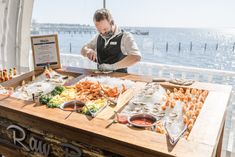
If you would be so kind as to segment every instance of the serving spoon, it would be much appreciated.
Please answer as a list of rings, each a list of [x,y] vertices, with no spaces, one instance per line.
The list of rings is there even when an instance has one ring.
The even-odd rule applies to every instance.
[[[117,104],[117,102],[111,99],[107,96],[105,94],[102,90],[99,90],[99,93],[109,101],[111,106],[116,106]]]

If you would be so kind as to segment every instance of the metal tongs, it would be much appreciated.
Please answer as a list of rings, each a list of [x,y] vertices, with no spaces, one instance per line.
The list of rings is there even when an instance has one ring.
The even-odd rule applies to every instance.
[[[188,86],[192,85],[195,81],[194,80],[182,79],[175,79],[177,78],[173,79],[159,78],[154,78],[153,77],[152,82],[167,82],[177,85],[181,85]]]
[[[89,107],[88,105],[87,107],[87,104],[83,102],[75,100],[70,102],[74,103],[74,108],[71,112],[65,119],[67,119],[74,111],[78,112],[77,106],[76,103],[78,102],[82,105],[84,105],[87,109],[91,116],[92,117],[94,118],[98,112],[92,112]],[[62,110],[64,110],[63,108]]]
[[[94,118],[97,114],[99,111],[100,113],[101,108],[100,110],[96,112],[92,112],[89,107],[89,105],[88,107],[86,103],[84,103],[84,105],[87,109],[91,116],[92,117]]]
[[[184,126],[183,130],[179,133],[177,137],[173,137],[168,129],[166,122],[164,123],[164,127],[166,131],[169,138],[169,140],[170,144],[174,146],[179,140],[184,133],[187,129],[187,125]]]
[[[99,109],[98,111],[94,112],[92,110],[91,111],[89,107],[85,102],[84,105],[87,109],[91,116],[91,117],[95,118],[93,117],[97,117],[95,116],[103,110],[103,109],[107,107],[108,103]]]
[[[105,94],[102,90],[99,90],[99,93],[109,101],[111,106],[116,106],[117,104],[117,102],[111,99],[107,96]]]

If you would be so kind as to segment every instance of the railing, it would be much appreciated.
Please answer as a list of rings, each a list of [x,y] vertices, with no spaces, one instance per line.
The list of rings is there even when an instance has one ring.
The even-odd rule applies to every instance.
[[[198,81],[199,81],[224,84],[231,85],[233,86],[233,88],[229,104],[227,108],[227,114],[225,126],[223,144],[223,148],[224,150],[232,152],[232,148],[230,143],[234,143],[233,138],[229,138],[232,137],[230,136],[235,134],[234,128],[233,124],[235,120],[232,117],[234,111],[235,113],[235,72],[209,69],[196,68],[190,67],[178,66],[161,64],[145,62],[141,62],[129,68],[128,69],[129,73],[144,75],[150,75],[158,77],[179,78],[192,79]],[[61,54],[61,61],[62,65],[71,66],[75,66],[83,68],[91,69],[95,69],[96,68],[96,64],[92,62],[80,55],[68,54]]]
[[[155,45],[157,44],[153,42],[149,45],[148,42],[147,44],[145,42],[141,42],[137,45],[140,45],[141,51],[145,51],[149,53],[151,50],[153,55],[155,52],[168,53],[172,53],[172,50],[169,52],[171,48],[174,49],[173,52],[182,53],[188,52],[186,53],[197,52],[214,52],[223,50],[224,46],[223,44],[219,45],[219,43],[212,44],[204,43],[195,43],[195,44],[194,46],[192,42],[188,43],[189,44],[179,42],[177,43],[171,44],[168,42],[165,43],[159,42],[159,45]],[[78,44],[73,42],[72,36],[70,40],[67,44],[68,45],[63,45],[62,49],[70,50],[69,53],[74,53],[74,47],[78,46],[76,45]],[[225,46],[228,52],[232,53],[235,52],[235,41],[234,43],[226,44],[226,46]],[[67,32],[62,30],[51,30],[50,32],[48,31],[44,31],[48,34],[49,33],[54,33],[56,32],[60,33],[62,32],[66,33]],[[138,32],[138,30],[135,30],[135,32],[130,32],[133,34],[137,35],[141,35],[149,32]],[[69,34],[72,33],[76,34],[76,32],[80,33],[81,34],[82,32],[74,30],[75,31],[68,30],[70,31],[67,31]],[[92,31],[83,31],[84,34],[85,33],[95,34],[96,32],[97,31],[90,32]],[[42,33],[43,33],[43,31],[39,31]],[[154,40],[152,39],[150,38],[150,40]],[[197,46],[195,46],[196,44],[197,44]],[[144,46],[147,45],[149,46]]]
[[[188,43],[190,44],[184,44],[186,43],[182,44],[181,42],[178,42],[178,44],[176,44],[178,48],[177,48],[179,53],[180,52],[182,51],[182,48],[187,49],[188,52],[192,52],[194,48],[193,49],[194,45],[193,47],[193,42]],[[200,48],[201,46],[201,48],[204,52],[207,51],[208,47],[209,49],[213,49],[213,51],[217,51],[219,48],[219,43],[214,44],[216,45],[211,45],[210,43],[210,48],[208,44],[209,43],[203,43],[202,45],[202,42]],[[165,48],[165,52],[168,52],[170,46],[168,45],[171,45],[167,42],[166,41]],[[234,52],[235,48],[235,41],[231,46],[230,50],[233,52]],[[154,44],[153,43],[153,48],[151,49],[156,49]],[[227,45],[228,47],[231,45]]]
[[[199,81],[228,84],[233,85],[234,85],[235,72],[218,70],[210,69],[196,68],[190,67],[180,66],[161,64],[146,62],[140,62],[133,66],[128,69],[129,73],[131,73],[143,75],[151,75],[160,77],[181,78],[193,79]],[[86,58],[80,55],[70,54],[63,54],[62,52],[61,57],[61,62],[63,65],[76,66],[83,68],[95,69],[96,67],[96,63],[90,61]]]

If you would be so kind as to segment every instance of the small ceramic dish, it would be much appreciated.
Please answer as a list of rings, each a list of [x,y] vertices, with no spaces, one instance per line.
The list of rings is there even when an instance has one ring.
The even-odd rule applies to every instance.
[[[152,126],[156,125],[157,120],[153,115],[149,114],[141,113],[143,114],[136,114],[128,117],[128,123],[132,125],[133,126],[145,128],[146,127],[154,127]]]

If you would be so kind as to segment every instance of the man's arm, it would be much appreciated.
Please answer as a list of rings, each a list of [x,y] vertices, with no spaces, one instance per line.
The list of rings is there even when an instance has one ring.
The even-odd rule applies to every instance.
[[[90,60],[95,61],[96,59],[96,53],[97,55],[96,50],[97,36],[96,37],[84,46],[83,47],[81,50],[81,54],[85,57],[88,57]]]
[[[119,61],[120,62],[115,63],[116,65],[116,69],[119,69],[126,68],[133,65],[141,60],[141,56],[137,55],[127,55],[126,57]]]
[[[133,65],[141,60],[141,54],[135,41],[131,33],[127,32],[125,32],[122,39],[121,44],[121,48],[124,55],[128,55],[120,61],[116,63],[115,62],[117,69],[126,68]]]
[[[115,70],[119,69],[126,68],[140,61],[141,57],[142,56],[134,55],[129,55],[127,56],[118,62],[117,62],[113,64],[104,64],[98,65],[98,69],[103,70]]]

